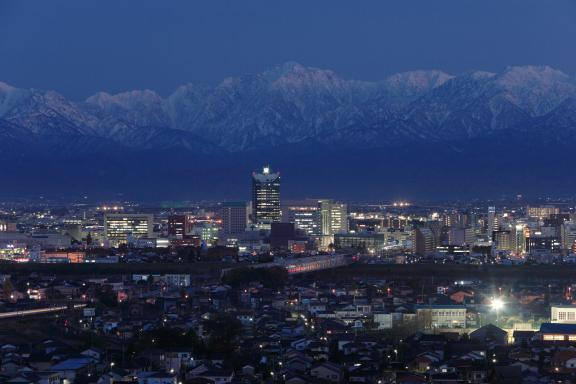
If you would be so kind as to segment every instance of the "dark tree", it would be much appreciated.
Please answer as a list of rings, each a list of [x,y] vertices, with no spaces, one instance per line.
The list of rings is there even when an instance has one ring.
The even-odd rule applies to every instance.
[[[253,282],[261,283],[265,287],[274,289],[282,287],[288,282],[288,273],[286,269],[281,267],[263,268],[253,268],[243,267],[241,268],[236,268],[226,273],[223,278],[223,282],[234,287],[240,287],[245,286]]]
[[[242,326],[239,320],[229,314],[223,313],[219,313],[204,322],[204,328],[208,336],[207,353],[222,353],[226,355],[229,355],[233,353],[235,349],[235,344],[242,332]]]

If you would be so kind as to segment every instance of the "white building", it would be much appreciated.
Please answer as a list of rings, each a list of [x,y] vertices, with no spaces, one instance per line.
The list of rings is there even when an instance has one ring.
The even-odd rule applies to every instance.
[[[554,323],[572,324],[576,324],[576,305],[572,305],[560,306],[553,305],[551,308],[551,322]]]
[[[424,305],[417,308],[417,317],[420,327],[424,330],[442,328],[466,328],[466,307],[458,305]]]
[[[135,241],[140,238],[153,238],[153,215],[149,214],[105,214],[104,219],[104,226],[105,240],[113,247]]]
[[[373,312],[373,322],[378,325],[378,329],[380,330],[385,329],[392,329],[393,325],[393,317],[392,313],[377,312]]]

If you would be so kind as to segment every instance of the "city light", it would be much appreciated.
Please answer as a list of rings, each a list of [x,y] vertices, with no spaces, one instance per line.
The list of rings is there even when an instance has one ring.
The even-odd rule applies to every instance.
[[[4,22],[0,86],[0,382],[70,384],[308,383],[485,382],[576,383],[576,94],[576,56],[567,49],[576,31],[572,18],[574,2],[534,2],[523,10],[530,18],[518,17],[517,3],[485,0],[472,11],[448,2],[434,2],[434,17],[423,17],[424,12],[406,12],[405,2],[344,2],[333,9],[312,1],[278,9],[259,2],[210,2],[210,7],[161,1],[153,7],[119,7],[109,0],[71,7],[50,4],[30,18],[31,5],[10,7],[10,22]],[[524,44],[536,36],[549,44]],[[430,50],[442,59],[431,65]],[[528,54],[534,65],[523,65]],[[474,51],[482,60],[469,60]],[[119,14],[112,22],[103,16]]]
[[[502,310],[504,308],[504,304],[505,305],[503,300],[499,298],[494,298],[496,299],[493,299],[490,305],[493,310],[498,311]]]

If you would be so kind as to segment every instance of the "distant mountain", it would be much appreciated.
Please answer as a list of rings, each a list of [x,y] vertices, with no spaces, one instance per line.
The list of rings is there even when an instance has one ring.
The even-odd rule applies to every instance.
[[[339,166],[343,176],[354,173],[355,178],[362,175],[345,160],[385,171],[391,165],[418,171],[433,165],[442,169],[444,162],[458,161],[462,167],[474,171],[485,164],[489,167],[477,173],[478,183],[486,185],[486,178],[497,178],[500,167],[522,153],[526,163],[542,162],[542,155],[556,156],[554,145],[567,150],[576,146],[576,79],[547,66],[510,67],[501,73],[473,72],[455,76],[431,69],[431,71],[413,71],[393,75],[379,82],[341,79],[335,72],[288,63],[263,73],[226,79],[216,86],[183,85],[165,98],[148,89],[112,95],[102,92],[76,103],[51,90],[21,89],[0,82],[0,161],[19,159],[10,171],[0,168],[0,178],[5,174],[17,178],[44,180],[46,186],[59,178],[50,176],[50,172],[58,173],[66,163],[66,170],[77,176],[81,165],[90,179],[103,181],[97,185],[106,191],[107,185],[129,180],[136,190],[139,182],[153,175],[166,175],[170,167],[188,174],[188,184],[182,183],[184,189],[215,181],[218,172],[229,177],[236,172],[247,172],[256,163],[273,160],[287,169],[294,169],[304,181],[305,176],[298,171],[307,167]],[[575,170],[556,165],[555,171],[574,176]],[[53,166],[40,176],[35,166]],[[451,176],[433,172],[435,180]],[[171,180],[178,177],[178,171],[170,169]],[[521,181],[510,187],[523,188]],[[89,170],[98,166],[99,171],[93,174]],[[189,193],[203,195],[201,190]]]

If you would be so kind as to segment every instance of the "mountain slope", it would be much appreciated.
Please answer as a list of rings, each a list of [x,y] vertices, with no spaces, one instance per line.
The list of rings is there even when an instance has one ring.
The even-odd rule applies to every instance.
[[[524,190],[526,178],[533,178],[528,188],[543,190],[551,185],[557,191],[574,189],[576,172],[568,155],[576,145],[576,80],[550,67],[510,67],[501,73],[473,72],[453,76],[439,71],[415,71],[397,74],[376,82],[346,80],[329,70],[305,67],[296,63],[287,63],[263,73],[229,78],[214,86],[185,84],[165,98],[149,90],[124,92],[116,95],[99,93],[81,102],[74,102],[53,91],[21,89],[0,82],[0,161],[11,166],[0,167],[0,178],[15,180],[22,193],[39,184],[44,188],[59,190],[71,176],[78,191],[87,188],[104,193],[109,190],[126,191],[157,196],[162,193],[220,196],[235,192],[231,184],[243,185],[245,175],[263,163],[272,163],[300,185],[319,189],[320,194],[349,196],[353,193],[373,198],[382,193],[409,194],[416,188],[431,194],[466,194],[496,192],[498,186],[511,193]],[[159,185],[148,185],[159,176],[168,181]],[[448,187],[456,178],[462,186],[460,190]],[[308,195],[304,190],[292,189],[292,194]],[[529,172],[518,166],[530,163]]]

